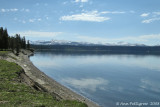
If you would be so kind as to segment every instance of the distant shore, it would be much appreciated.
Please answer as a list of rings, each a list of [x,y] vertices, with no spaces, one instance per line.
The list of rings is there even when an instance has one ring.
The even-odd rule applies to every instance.
[[[81,102],[85,103],[89,106],[87,107],[99,107],[99,105],[93,102],[86,98],[85,98],[78,94],[65,87],[49,77],[38,69],[38,68],[34,66],[32,62],[30,61],[29,56],[33,55],[33,53],[27,50],[22,50],[17,58],[13,53],[8,53],[10,54],[8,55],[12,57],[8,57],[7,58],[6,60],[10,62],[14,62],[21,66],[24,70],[25,71],[25,75],[22,75],[23,78],[26,83],[31,86],[35,88],[36,89],[43,91],[48,92],[55,97],[56,97],[57,100],[77,100]]]
[[[94,46],[78,45],[31,45],[31,47],[37,50],[43,51],[44,50],[60,51],[64,52],[68,52],[85,53],[96,53],[113,54],[144,54],[148,55],[146,54],[151,54],[155,55],[160,54],[160,46],[108,46],[102,45],[96,46],[92,45]]]

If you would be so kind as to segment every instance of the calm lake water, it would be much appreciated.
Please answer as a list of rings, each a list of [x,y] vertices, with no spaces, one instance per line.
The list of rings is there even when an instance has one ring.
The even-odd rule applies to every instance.
[[[148,107],[155,102],[160,103],[160,56],[152,55],[141,55],[113,54],[115,55],[109,54],[88,54],[68,53],[42,52],[36,52],[34,56],[30,57],[31,61],[42,71],[49,76],[60,83],[74,91],[88,98],[97,103],[103,107],[117,107],[119,102],[120,105],[127,104],[129,105],[124,107],[131,107],[135,104],[148,103]]]

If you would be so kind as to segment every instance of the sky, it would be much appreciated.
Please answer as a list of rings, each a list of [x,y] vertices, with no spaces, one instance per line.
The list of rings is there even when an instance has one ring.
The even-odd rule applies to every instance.
[[[160,45],[160,0],[0,0],[0,26],[8,29],[9,36],[15,35],[17,33],[23,36],[32,41],[41,40],[62,40],[83,42],[98,43],[116,43],[120,42],[135,43],[150,45]]]

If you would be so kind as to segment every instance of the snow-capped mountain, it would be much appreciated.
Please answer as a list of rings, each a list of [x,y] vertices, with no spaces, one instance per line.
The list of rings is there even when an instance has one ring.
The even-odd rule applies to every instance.
[[[122,46],[145,46],[147,45],[135,43],[129,43],[121,41],[122,42],[119,42],[115,45]]]
[[[124,42],[123,41],[116,43],[96,43],[82,42],[69,41],[63,40],[55,40],[47,41],[39,40],[37,41],[30,41],[31,44],[36,45],[66,45],[81,46],[99,46],[97,45],[104,46],[147,46],[143,44],[134,43],[136,44]]]
[[[36,41],[30,41],[31,44],[38,45],[76,45],[74,46],[84,45],[88,46],[93,45],[103,45],[101,44],[97,44],[85,42],[79,42],[69,41],[61,40],[57,40],[45,41],[40,40]]]

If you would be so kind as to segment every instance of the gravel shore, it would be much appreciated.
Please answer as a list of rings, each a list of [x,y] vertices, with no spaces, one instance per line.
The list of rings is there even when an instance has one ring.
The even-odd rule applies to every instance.
[[[21,75],[23,79],[25,82],[26,83],[31,86],[38,90],[45,91],[50,93],[59,100],[78,100],[78,101],[86,103],[88,106],[89,107],[99,107],[98,104],[97,104],[82,96],[76,93],[65,87],[49,77],[38,69],[38,68],[34,66],[32,62],[30,61],[29,56],[31,56],[33,53],[29,51],[25,50],[22,50],[17,58],[17,56],[16,56],[12,53],[9,54],[10,57],[6,57],[8,58],[6,60],[10,62],[14,62],[21,66],[24,70],[25,74],[23,74]]]

